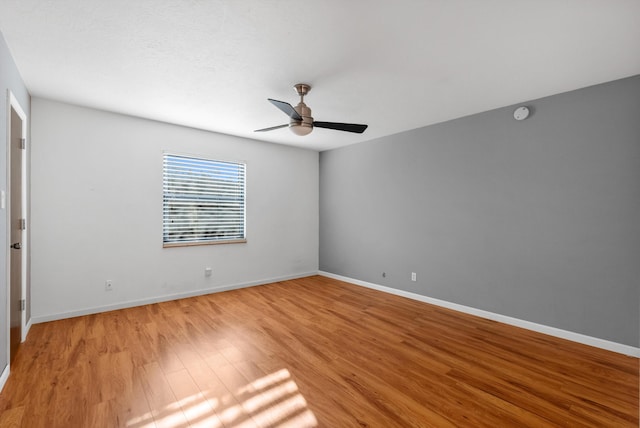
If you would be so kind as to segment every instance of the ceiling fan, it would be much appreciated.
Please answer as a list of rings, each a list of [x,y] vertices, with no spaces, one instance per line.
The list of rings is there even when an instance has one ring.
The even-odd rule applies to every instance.
[[[262,129],[255,130],[254,132],[263,132],[288,127],[295,134],[301,136],[308,135],[312,131],[314,127],[325,128],[356,133],[363,133],[369,125],[343,123],[315,121],[311,115],[311,110],[304,102],[304,97],[311,89],[310,85],[300,83],[293,86],[300,97],[300,103],[295,107],[291,106],[289,103],[272,99],[267,100],[290,117],[290,123]]]

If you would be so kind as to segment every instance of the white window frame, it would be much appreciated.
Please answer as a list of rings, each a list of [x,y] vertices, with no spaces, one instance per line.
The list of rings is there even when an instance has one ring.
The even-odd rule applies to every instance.
[[[197,155],[163,152],[162,233],[163,247],[170,247],[238,243],[246,243],[246,163],[242,162],[213,159]],[[195,171],[209,176],[189,183],[189,174]],[[169,178],[182,179],[181,186],[171,185]],[[225,182],[224,174],[241,181]],[[183,235],[176,235],[181,230]],[[182,227],[175,224],[181,222]],[[182,208],[181,214],[176,213]],[[220,201],[224,201],[221,207]]]

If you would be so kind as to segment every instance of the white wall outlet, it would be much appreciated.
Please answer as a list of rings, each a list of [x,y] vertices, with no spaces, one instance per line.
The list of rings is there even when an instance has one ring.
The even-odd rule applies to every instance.
[[[411,281],[415,282],[416,280],[417,282],[417,276],[415,272],[412,272],[411,275]]]
[[[113,287],[113,285],[112,280],[106,280],[105,283],[105,291],[112,291]]]
[[[211,277],[212,275],[212,268],[210,267],[206,267],[205,270],[205,277]]]

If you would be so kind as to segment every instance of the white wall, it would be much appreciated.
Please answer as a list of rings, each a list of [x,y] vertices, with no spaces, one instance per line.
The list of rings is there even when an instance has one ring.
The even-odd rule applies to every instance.
[[[35,322],[162,299],[172,295],[200,294],[204,291],[254,284],[315,273],[318,268],[318,152],[249,140],[75,106],[38,98],[32,98],[32,308]],[[162,249],[162,151],[195,155],[222,160],[247,162],[247,243]],[[105,292],[104,281],[113,280],[113,291]],[[204,267],[213,267],[213,277],[204,277]]]

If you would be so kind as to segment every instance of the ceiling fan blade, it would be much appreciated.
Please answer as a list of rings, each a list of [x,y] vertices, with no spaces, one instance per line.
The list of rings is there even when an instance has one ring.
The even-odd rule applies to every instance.
[[[367,129],[368,125],[358,124],[341,123],[331,122],[326,122],[314,121],[313,123],[314,127],[325,128],[356,133],[363,133]]]
[[[290,125],[288,124],[283,124],[285,125],[281,125],[265,128],[256,130],[253,132],[264,132],[282,128],[287,127]]]
[[[290,105],[291,104],[285,102],[272,99],[268,99],[268,101],[272,103],[275,106],[286,114],[291,118],[298,121],[302,121],[302,118],[294,108],[294,107]]]

